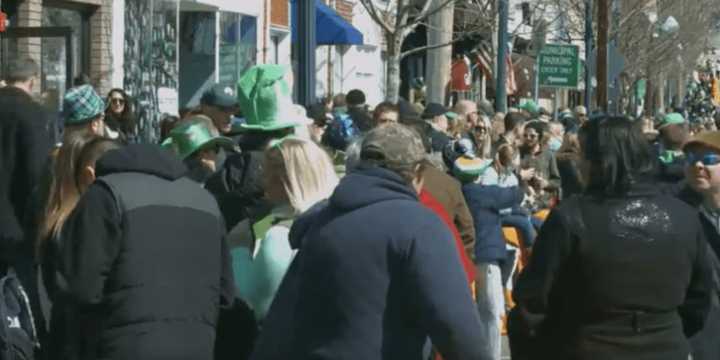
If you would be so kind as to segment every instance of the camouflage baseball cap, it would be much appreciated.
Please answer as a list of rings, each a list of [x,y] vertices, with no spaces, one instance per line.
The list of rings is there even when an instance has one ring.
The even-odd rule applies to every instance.
[[[419,135],[413,129],[401,124],[388,124],[388,125],[371,130],[365,137],[362,143],[361,154],[360,156],[362,160],[369,161],[383,167],[400,168],[411,168],[423,161],[426,155],[423,143]]]
[[[70,89],[63,98],[63,113],[65,121],[65,125],[80,125],[88,122],[94,119],[105,111],[105,103],[103,100],[90,85],[84,85]]]

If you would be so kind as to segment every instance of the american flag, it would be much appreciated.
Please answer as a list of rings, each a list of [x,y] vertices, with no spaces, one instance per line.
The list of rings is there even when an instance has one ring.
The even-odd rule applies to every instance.
[[[490,79],[494,79],[494,73],[492,57],[490,49],[491,44],[487,41],[482,41],[476,49],[475,56],[475,61],[476,65],[486,78]],[[506,58],[507,75],[506,83],[507,95],[513,95],[517,90],[517,85],[512,58],[512,53],[509,52]]]

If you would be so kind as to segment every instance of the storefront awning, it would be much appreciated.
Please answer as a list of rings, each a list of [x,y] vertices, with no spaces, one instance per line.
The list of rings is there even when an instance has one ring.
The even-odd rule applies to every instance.
[[[363,45],[363,34],[339,15],[336,11],[329,7],[320,0],[315,0],[316,14],[316,33],[317,45]],[[298,28],[298,11],[297,0],[292,0],[292,30],[293,42],[297,41]]]

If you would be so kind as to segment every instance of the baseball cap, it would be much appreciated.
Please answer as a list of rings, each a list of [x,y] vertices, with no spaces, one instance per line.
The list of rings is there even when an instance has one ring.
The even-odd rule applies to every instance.
[[[425,108],[421,118],[426,119],[431,119],[437,116],[444,115],[451,119],[457,118],[457,114],[448,110],[446,107],[441,104],[437,103],[429,103]]]
[[[660,121],[657,127],[658,130],[670,125],[674,125],[681,124],[685,123],[685,120],[681,114],[677,113],[669,113],[664,116]]]
[[[395,123],[392,123],[385,126],[373,129],[366,135],[362,143],[361,152],[360,156],[362,160],[369,161],[380,166],[403,167],[411,168],[425,159],[425,148],[419,135],[412,129],[404,125]]]
[[[232,108],[237,106],[238,104],[236,92],[232,85],[216,84],[204,92],[200,100],[201,104],[225,108]]]
[[[720,131],[708,131],[706,132],[702,132],[692,138],[683,146],[683,150],[687,151],[690,146],[697,145],[703,145],[716,150],[720,152]]]

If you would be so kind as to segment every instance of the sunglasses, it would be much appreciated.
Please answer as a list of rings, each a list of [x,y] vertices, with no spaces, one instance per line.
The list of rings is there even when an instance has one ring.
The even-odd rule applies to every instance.
[[[482,133],[487,133],[488,129],[485,127],[480,126],[476,126],[474,129],[475,132]]]
[[[699,154],[690,152],[686,154],[686,161],[687,165],[691,166],[700,161],[704,166],[711,166],[715,165],[720,164],[720,155],[713,153],[709,153]]]
[[[113,103],[120,104],[124,104],[125,102],[125,100],[121,98],[112,98],[110,101]]]

